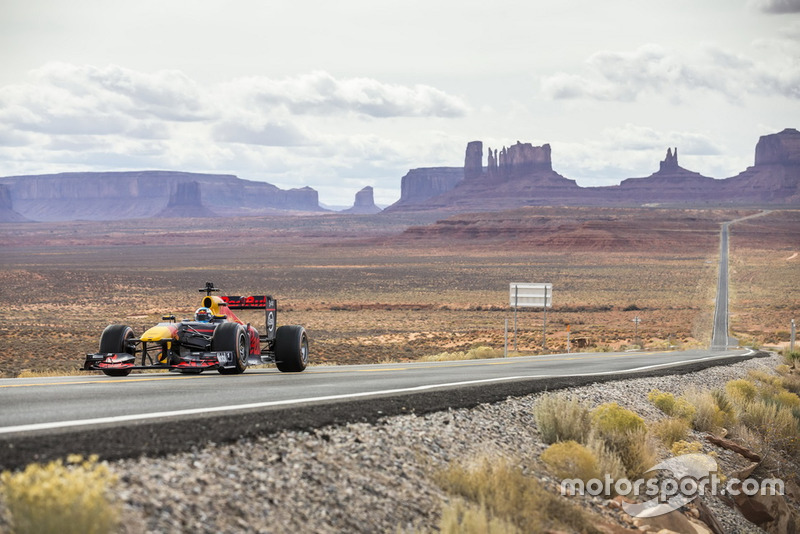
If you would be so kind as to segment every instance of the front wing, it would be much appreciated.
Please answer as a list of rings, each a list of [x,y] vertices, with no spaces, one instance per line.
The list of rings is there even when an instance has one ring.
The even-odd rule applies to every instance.
[[[235,354],[231,351],[217,351],[215,352],[193,352],[167,363],[137,364],[135,355],[127,353],[101,353],[87,354],[82,370],[124,370],[159,369],[180,370],[184,369],[191,370],[208,370],[235,367]]]

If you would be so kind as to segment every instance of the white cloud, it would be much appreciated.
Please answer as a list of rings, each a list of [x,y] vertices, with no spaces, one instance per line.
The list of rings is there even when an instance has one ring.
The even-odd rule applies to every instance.
[[[267,122],[260,124],[252,124],[247,121],[239,121],[227,119],[216,124],[213,128],[213,139],[222,142],[239,143],[268,146],[299,146],[309,143],[307,136],[294,124],[282,122]]]
[[[108,108],[137,117],[154,117],[172,121],[186,121],[203,120],[213,117],[216,113],[195,82],[179,71],[173,70],[163,70],[150,73],[145,73],[113,65],[102,68],[89,65],[78,66],[66,63],[50,63],[32,72],[39,84],[58,88],[76,98],[84,100],[89,98],[102,109]]]
[[[797,13],[800,12],[800,0],[749,0],[748,5],[752,8],[766,13],[777,14]]]
[[[316,71],[311,73],[279,80],[266,77],[251,77],[239,79],[229,84],[229,90],[239,94],[262,107],[284,106],[293,114],[327,115],[341,113],[354,113],[378,118],[397,117],[458,117],[466,114],[469,108],[462,99],[430,86],[422,85],[406,86],[390,84],[367,78],[338,79],[323,71]]]
[[[743,96],[781,96],[792,99],[800,99],[800,64],[795,56],[779,57],[769,62],[759,62],[710,44],[699,47],[695,57],[688,57],[650,43],[630,52],[599,51],[586,60],[587,74],[560,72],[544,77],[541,82],[541,90],[551,99],[585,99],[607,101],[633,102],[645,95],[653,94],[662,95],[676,102],[684,102],[694,91],[704,91],[722,95],[732,102],[740,102]]]

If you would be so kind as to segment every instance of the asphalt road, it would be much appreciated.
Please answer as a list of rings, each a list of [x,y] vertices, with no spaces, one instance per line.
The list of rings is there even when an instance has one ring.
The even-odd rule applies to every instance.
[[[134,374],[120,379],[91,374],[71,377],[0,379],[0,463],[4,467],[17,467],[34,460],[44,460],[72,453],[96,453],[105,458],[182,451],[194,445],[225,441],[287,429],[303,429],[353,421],[374,421],[385,415],[413,412],[421,413],[452,407],[467,407],[548,389],[559,389],[628,376],[652,376],[700,369],[756,356],[752,350],[602,353],[565,354],[468,361],[349,366],[311,367],[302,373],[282,373],[271,367],[249,369],[241,376],[224,376],[214,372],[199,375],[159,374]]]
[[[724,350],[730,347],[734,347],[738,345],[738,340],[729,336],[729,312],[728,308],[729,298],[729,227],[731,223],[723,223],[721,229],[718,283],[717,289],[711,346],[711,350]]]

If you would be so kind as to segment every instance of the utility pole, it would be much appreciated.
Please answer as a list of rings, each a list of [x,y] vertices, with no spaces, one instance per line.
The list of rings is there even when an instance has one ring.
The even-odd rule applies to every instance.
[[[791,321],[790,348],[790,352],[794,352],[795,348],[796,328],[795,321],[793,318]]]
[[[641,321],[639,317],[637,316],[632,320],[635,324],[635,331],[634,342],[640,345],[641,345],[638,341],[639,338],[638,333],[638,325]]]

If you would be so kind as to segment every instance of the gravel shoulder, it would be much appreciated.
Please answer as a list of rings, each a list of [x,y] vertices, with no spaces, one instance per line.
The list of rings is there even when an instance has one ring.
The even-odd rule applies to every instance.
[[[268,436],[244,439],[231,444],[212,444],[157,458],[144,457],[111,462],[111,467],[121,478],[116,492],[123,504],[125,532],[185,532],[206,533],[260,532],[391,532],[416,529],[435,530],[446,494],[433,482],[432,474],[450,462],[484,456],[505,456],[520,461],[529,473],[557,491],[557,481],[548,475],[537,458],[546,446],[540,439],[533,416],[533,406],[540,393],[475,406],[422,414],[395,415],[370,422],[327,426],[310,431],[282,431]],[[653,422],[665,416],[647,401],[647,393],[655,388],[678,394],[690,388],[713,389],[754,369],[770,372],[781,362],[777,355],[683,374],[631,379],[585,385],[567,390],[590,408],[612,400]],[[706,500],[727,532],[762,532],[719,501]],[[600,514],[622,526],[633,527],[629,517],[601,499],[569,497],[585,508]],[[731,453],[708,444],[695,432],[690,438],[704,443],[703,452],[715,451],[724,470],[746,465]],[[663,458],[671,455],[662,449]]]

